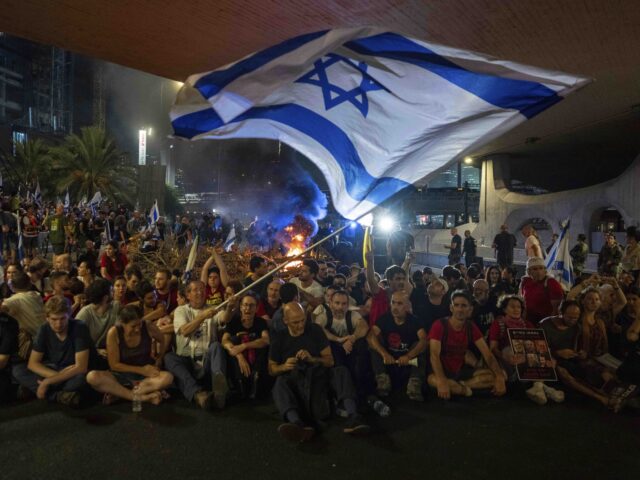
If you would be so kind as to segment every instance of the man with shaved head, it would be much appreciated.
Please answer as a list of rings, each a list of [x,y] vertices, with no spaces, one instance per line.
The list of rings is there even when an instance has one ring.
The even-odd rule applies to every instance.
[[[287,329],[273,335],[269,357],[269,373],[277,378],[272,392],[275,403],[285,422],[279,426],[278,431],[285,439],[298,443],[308,441],[314,436],[315,429],[312,425],[318,420],[328,417],[330,410],[328,402],[329,392],[333,392],[336,399],[350,416],[343,432],[353,434],[366,432],[370,428],[360,419],[356,409],[356,393],[348,372],[345,367],[334,367],[334,361],[327,337],[319,325],[307,322],[304,308],[297,302],[291,302],[283,305],[283,319]]]
[[[410,313],[410,299],[405,291],[395,291],[391,297],[390,311],[379,318],[369,332],[368,339],[371,350],[372,366],[376,377],[377,391],[380,396],[386,396],[390,393],[392,384],[391,377],[397,377],[402,383],[407,385],[407,394],[411,400],[423,401],[422,388],[426,378],[425,362],[426,356],[427,336],[422,322]]]

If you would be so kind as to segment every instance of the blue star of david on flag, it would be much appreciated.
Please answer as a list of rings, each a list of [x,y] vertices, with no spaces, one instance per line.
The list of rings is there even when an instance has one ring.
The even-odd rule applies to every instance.
[[[364,62],[355,63],[348,58],[335,54],[331,53],[324,57],[314,62],[314,68],[295,82],[304,83],[320,87],[322,90],[325,108],[329,110],[345,102],[349,102],[357,108],[365,118],[368,112],[368,99],[366,92],[381,90],[389,91],[380,84],[367,73],[368,65]],[[362,73],[362,79],[360,85],[350,90],[346,90],[337,85],[330,83],[327,73],[327,69],[338,62],[343,62]]]

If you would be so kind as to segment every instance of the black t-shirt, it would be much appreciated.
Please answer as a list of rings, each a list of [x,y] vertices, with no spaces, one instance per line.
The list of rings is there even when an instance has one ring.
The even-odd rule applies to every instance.
[[[232,338],[232,341],[239,343],[244,343],[253,341],[261,338],[263,331],[268,331],[268,326],[265,320],[259,317],[254,317],[252,327],[248,329],[243,326],[241,320],[240,315],[235,315],[226,327],[225,332],[230,334]]]
[[[461,237],[457,234],[452,237],[451,243],[453,244],[454,248],[451,249],[451,255],[455,255],[460,256],[461,254],[461,248],[462,242]]]
[[[0,317],[0,355],[8,355],[13,359],[17,353],[18,349],[18,330],[19,330],[17,321],[12,317],[2,314]]]
[[[381,330],[381,343],[390,354],[395,357],[399,357],[406,354],[411,348],[411,346],[419,341],[418,335],[418,331],[424,328],[422,323],[414,316],[410,314],[407,316],[404,323],[399,325],[395,322],[391,313],[386,313],[377,319],[376,326]]]
[[[302,335],[293,338],[289,333],[288,328],[275,334],[272,340],[269,354],[269,358],[279,364],[284,363],[287,358],[294,357],[299,350],[306,350],[314,357],[319,357],[321,351],[329,346],[329,342],[323,330],[319,325],[308,322]]]
[[[438,319],[447,317],[451,315],[450,308],[450,303],[448,297],[444,296],[441,301],[440,305],[435,305],[431,303],[428,297],[426,299],[424,313],[424,317],[420,319],[423,323],[425,330],[425,332],[429,332],[434,321],[438,320]]]
[[[484,336],[488,331],[495,318],[497,317],[497,309],[495,297],[491,296],[483,306],[474,301],[474,306],[472,315],[472,319]]]
[[[499,253],[505,254],[513,252],[513,249],[517,243],[514,235],[510,233],[506,232],[501,232],[494,237],[494,243]]]
[[[579,333],[579,329],[578,325],[575,325],[566,329],[562,330],[556,327],[554,323],[554,317],[549,317],[541,321],[540,325],[544,331],[549,347],[552,352],[554,351],[568,349],[574,350],[577,346],[577,338]]]
[[[48,323],[43,324],[39,329],[36,335],[33,345],[33,350],[43,354],[42,364],[55,365],[58,370],[60,370],[75,363],[75,353],[92,349],[92,342],[88,328],[84,322],[78,320],[70,319],[66,338],[61,342],[55,333],[51,328]]]

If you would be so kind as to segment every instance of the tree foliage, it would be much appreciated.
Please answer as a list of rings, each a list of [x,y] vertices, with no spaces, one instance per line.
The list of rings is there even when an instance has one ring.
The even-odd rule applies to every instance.
[[[81,129],[80,135],[73,134],[66,137],[64,142],[61,146],[52,148],[51,153],[53,157],[53,171],[57,180],[56,189],[58,193],[69,191],[73,197],[78,198],[85,196],[90,200],[97,190],[104,196],[132,205],[135,191],[135,172],[133,167],[124,164],[121,160],[121,155],[114,143],[108,136],[105,131],[97,127],[87,127]]]

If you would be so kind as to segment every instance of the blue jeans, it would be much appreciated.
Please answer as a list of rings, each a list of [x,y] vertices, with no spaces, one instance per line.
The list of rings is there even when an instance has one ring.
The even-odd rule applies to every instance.
[[[194,395],[204,388],[195,377],[196,368],[195,361],[190,357],[180,356],[173,352],[165,354],[164,362],[165,368],[174,375],[174,380],[180,390],[189,401],[193,400]],[[202,382],[208,386],[212,385],[214,376],[220,373],[226,375],[226,356],[224,350],[219,342],[212,342],[203,358],[204,376]]]

